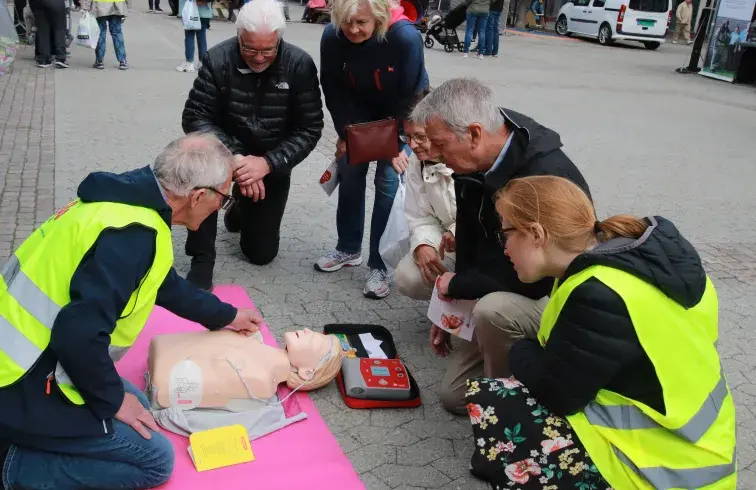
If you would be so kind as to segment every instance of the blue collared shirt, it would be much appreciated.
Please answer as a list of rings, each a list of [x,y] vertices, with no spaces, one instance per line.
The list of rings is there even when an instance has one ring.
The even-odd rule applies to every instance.
[[[492,166],[485,174],[486,176],[493,172],[502,162],[507,151],[510,146],[513,136],[514,132],[512,131],[509,136],[505,144],[499,154],[497,158]]]

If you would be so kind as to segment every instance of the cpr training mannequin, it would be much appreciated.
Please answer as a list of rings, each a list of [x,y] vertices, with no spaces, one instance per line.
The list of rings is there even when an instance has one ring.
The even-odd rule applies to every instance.
[[[155,336],[151,341],[148,363],[148,391],[156,421],[166,429],[184,435],[201,430],[239,423],[247,427],[251,440],[306,417],[305,413],[297,414],[285,413],[283,404],[276,394],[280,383],[285,383],[291,390],[313,390],[328,384],[338,374],[344,354],[338,337],[305,330],[284,333],[285,349],[263,344],[261,336],[245,337],[228,330],[195,332]]]

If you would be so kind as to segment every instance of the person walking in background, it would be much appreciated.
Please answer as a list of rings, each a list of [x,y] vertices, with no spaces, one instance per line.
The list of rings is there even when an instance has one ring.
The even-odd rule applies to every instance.
[[[109,29],[113,40],[115,54],[121,70],[125,70],[129,69],[126,57],[126,52],[122,26],[130,6],[130,0],[89,0],[88,10],[96,17],[99,28],[99,39],[95,50],[96,58],[93,68],[98,69],[104,69],[104,58],[106,53],[107,39],[107,33]]]
[[[429,84],[424,62],[424,49],[421,35],[403,13],[402,7],[393,8],[388,0],[332,0],[332,23],[325,28],[320,44],[321,80],[326,104],[331,114],[338,137],[336,148],[340,186],[336,219],[338,238],[336,249],[317,260],[313,267],[322,272],[334,272],[345,266],[356,266],[362,263],[362,243],[365,220],[365,191],[369,162],[356,165],[348,164],[345,127],[350,124],[377,121],[392,117],[401,120],[416,95]],[[375,198],[371,222],[369,266],[370,270],[363,292],[366,297],[378,299],[389,295],[389,277],[378,249],[380,240],[384,232],[398,186],[398,176],[389,160],[377,162],[375,177]]]
[[[499,45],[499,31],[500,19],[504,11],[507,16],[509,8],[509,0],[494,0],[492,4],[491,4],[486,26],[486,43],[484,47],[484,55],[496,58],[498,57]],[[504,10],[505,4],[506,6],[506,10]],[[505,26],[506,24],[506,16],[505,18]]]
[[[685,0],[677,7],[676,14],[676,27],[672,43],[677,44],[681,37],[686,44],[690,44],[693,42],[690,38],[690,27],[693,13],[692,0]]]
[[[488,18],[490,10],[490,0],[466,0],[467,7],[466,22],[466,29],[464,43],[463,57],[467,58],[474,35],[476,30],[478,34],[477,50],[479,59],[483,59],[483,56],[486,44],[486,33]]]
[[[149,6],[149,8],[148,13],[163,12],[159,5],[160,4],[160,0],[148,0]]]
[[[197,30],[185,30],[185,62],[180,65],[175,69],[180,72],[195,72],[195,66],[194,62],[195,52],[195,37],[199,56],[200,65],[207,51],[207,43],[206,32],[210,25],[210,21],[213,16],[212,2],[196,0],[201,24],[201,29]],[[180,0],[179,11],[183,11],[184,6],[187,0]]]
[[[66,60],[66,5],[64,0],[30,0],[29,4],[34,16],[37,29],[35,40],[35,49],[37,66],[41,68],[51,67],[54,63],[57,68],[68,68],[69,66]]]

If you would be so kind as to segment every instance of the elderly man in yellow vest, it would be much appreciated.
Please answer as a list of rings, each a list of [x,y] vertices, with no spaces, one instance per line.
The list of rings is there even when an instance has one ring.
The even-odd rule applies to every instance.
[[[672,43],[677,43],[682,38],[681,42],[685,42],[686,44],[690,44],[693,42],[690,38],[690,29],[693,13],[692,0],[684,0],[678,7],[676,11],[676,27]]]
[[[159,432],[149,412],[147,399],[137,388],[119,377],[114,364],[135,341],[156,304],[212,330],[229,326],[243,334],[256,331],[261,320],[252,310],[239,310],[183,280],[173,268],[172,224],[194,229],[210,214],[230,204],[229,192],[234,156],[215,136],[194,134],[170,143],[150,166],[122,174],[92,172],[79,186],[77,199],[60,210],[28,238],[1,269],[0,288],[0,488],[150,488],[168,481],[174,465],[171,443]]]

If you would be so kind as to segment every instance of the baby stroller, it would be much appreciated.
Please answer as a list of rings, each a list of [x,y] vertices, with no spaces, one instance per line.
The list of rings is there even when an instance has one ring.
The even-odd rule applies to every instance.
[[[428,21],[426,34],[424,44],[426,48],[431,49],[435,44],[434,39],[444,46],[445,52],[453,52],[455,48],[462,53],[464,48],[463,43],[459,40],[456,29],[466,18],[467,5],[462,3],[451,10],[442,18],[440,13],[433,13]]]

